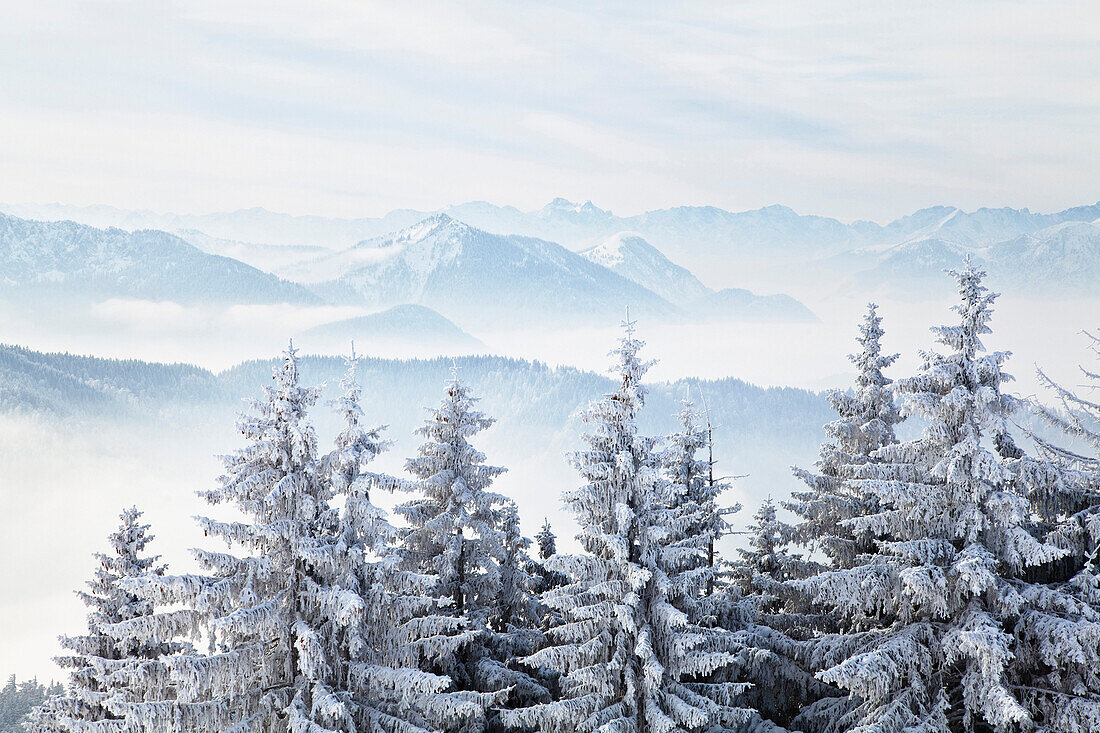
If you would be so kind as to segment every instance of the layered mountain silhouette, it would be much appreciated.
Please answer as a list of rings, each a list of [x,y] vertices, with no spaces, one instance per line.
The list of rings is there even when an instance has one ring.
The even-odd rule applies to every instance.
[[[427,306],[457,319],[492,325],[520,325],[531,322],[561,322],[564,318],[607,322],[621,317],[628,306],[637,315],[661,319],[679,317],[680,309],[641,285],[552,242],[515,235],[498,235],[480,230],[443,214],[437,214],[397,233],[361,242],[353,247],[282,270],[284,276],[307,285],[329,302],[375,306],[411,303]]]
[[[816,321],[816,317],[806,306],[788,295],[757,295],[746,289],[729,288],[715,291],[707,287],[687,269],[676,264],[663,255],[659,250],[635,233],[624,232],[614,235],[598,245],[581,253],[585,257],[637,283],[682,308],[699,321]]]
[[[318,304],[322,300],[307,289],[230,258],[208,254],[170,233],[147,230],[129,232],[119,229],[99,229],[69,221],[53,222],[30,221],[0,214],[0,280],[7,296],[24,298],[53,297],[98,299],[116,297],[174,301],[182,303],[279,303]]]

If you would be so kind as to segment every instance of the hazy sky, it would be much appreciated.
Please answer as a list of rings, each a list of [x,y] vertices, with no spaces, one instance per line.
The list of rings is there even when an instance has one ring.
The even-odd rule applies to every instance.
[[[783,202],[802,212],[885,220],[929,204],[1016,206],[1053,210],[1100,199],[1100,3],[1083,2],[665,2],[309,2],[0,1],[0,201],[100,204],[195,212],[259,206],[296,213],[374,215],[395,207],[432,208],[476,198],[534,209],[556,195],[592,201],[623,214],[676,204],[713,204],[736,210]]]

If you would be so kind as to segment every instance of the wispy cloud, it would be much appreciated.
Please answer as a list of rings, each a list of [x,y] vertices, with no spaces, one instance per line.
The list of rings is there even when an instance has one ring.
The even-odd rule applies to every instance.
[[[1100,64],[1093,31],[1100,19],[1095,2],[950,2],[866,4],[856,0],[678,4],[304,2],[300,0],[166,3],[45,1],[12,5],[0,30],[0,133],[0,200],[59,201],[194,211],[261,205],[290,211],[362,215],[401,205],[430,209],[463,200],[488,199],[532,209],[559,193],[587,198],[624,213],[676,203],[710,203],[741,209],[780,201],[807,212],[886,218],[934,202],[1055,208],[1096,198],[1100,185],[1100,146],[1094,130],[1100,115]]]

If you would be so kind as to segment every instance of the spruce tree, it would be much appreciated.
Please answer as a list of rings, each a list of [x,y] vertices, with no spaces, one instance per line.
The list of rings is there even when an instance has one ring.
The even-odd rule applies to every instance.
[[[731,563],[718,557],[716,542],[731,531],[724,515],[741,510],[740,504],[724,509],[717,502],[729,485],[715,474],[712,426],[708,412],[702,424],[691,403],[685,400],[679,416],[681,429],[667,438],[663,461],[670,484],[670,551],[666,556],[674,561],[666,564],[673,603],[699,625],[727,630],[734,661],[711,677],[712,681],[724,680],[748,683],[740,703],[759,712],[764,727],[788,721],[805,699],[827,693],[827,687],[807,671],[805,662],[797,658],[804,649],[785,633],[795,619],[779,612],[783,579],[803,566],[798,558],[788,556],[783,546],[787,533],[777,520],[770,499],[750,529],[750,548],[767,548],[763,553],[742,555],[740,561]]]
[[[482,708],[473,701],[440,694],[451,685],[447,679],[393,664],[384,654],[395,645],[388,634],[401,632],[386,625],[396,614],[374,585],[364,588],[362,556],[380,530],[377,513],[363,506],[360,466],[380,449],[375,435],[358,427],[357,392],[352,387],[341,402],[346,422],[332,457],[322,462],[308,412],[318,399],[319,389],[300,384],[298,352],[291,346],[274,372],[274,383],[237,423],[248,444],[227,458],[218,489],[199,493],[212,505],[233,504],[245,520],[232,522],[198,518],[205,533],[221,539],[241,553],[194,550],[209,576],[143,577],[135,586],[150,600],[183,605],[182,609],[148,617],[148,623],[121,622],[110,630],[119,640],[200,632],[208,644],[207,654],[178,654],[169,661],[170,678],[176,690],[175,699],[130,704],[126,721],[130,731],[344,731],[370,730],[407,733],[439,728],[444,720],[476,720]],[[338,490],[350,492],[346,518],[330,503]]]
[[[735,705],[745,686],[736,682],[713,682],[708,679],[733,661],[724,633],[697,628],[671,603],[669,579],[663,570],[669,535],[669,485],[663,474],[655,439],[639,434],[636,421],[647,391],[640,381],[649,365],[637,357],[643,343],[634,337],[634,324],[628,321],[619,348],[612,352],[620,383],[617,391],[590,405],[583,418],[590,431],[583,437],[587,447],[571,456],[586,484],[564,496],[580,523],[583,555],[551,557],[550,566],[566,573],[573,582],[544,594],[542,601],[560,615],[560,620],[546,632],[550,645],[527,658],[528,663],[559,674],[560,696],[553,702],[507,712],[504,718],[510,725],[531,727],[546,733],[605,731],[640,732],[725,730],[753,721],[753,713]]]
[[[556,544],[556,536],[553,532],[549,520],[544,518],[544,523],[539,532],[534,536],[538,546],[538,555],[540,560],[546,560],[555,555],[557,551]]]
[[[532,541],[521,534],[518,511],[514,503],[510,499],[501,511],[502,529],[504,543],[502,560],[500,565],[501,587],[492,624],[499,633],[522,635],[537,628],[539,619],[536,600],[532,591],[534,581],[529,572],[531,561],[526,552]]]
[[[1085,398],[1056,382],[1039,369],[1038,374],[1040,381],[1056,399],[1060,409],[1056,409],[1033,399],[1031,405],[1033,411],[1042,422],[1062,433],[1068,445],[1029,431],[1041,457],[1061,468],[1060,472],[1052,474],[1040,466],[1031,474],[1035,480],[1045,475],[1049,479],[1041,509],[1044,519],[1051,523],[1058,523],[1065,542],[1069,543],[1085,556],[1092,572],[1100,574],[1100,404]],[[1087,381],[1084,391],[1100,389],[1100,375],[1082,366],[1080,370]],[[1100,339],[1085,331],[1090,343],[1089,348],[1100,356]],[[1057,479],[1065,479],[1059,486]]]
[[[1035,400],[1031,405],[1045,423],[1063,433],[1066,437],[1079,443],[1083,449],[1074,450],[1033,435],[1042,455],[1048,459],[1062,461],[1076,468],[1100,474],[1100,403],[1087,399],[1049,377],[1041,368],[1036,371],[1041,384],[1054,395],[1062,410],[1058,411]],[[1100,374],[1081,366],[1080,371],[1087,381],[1085,390],[1100,391]],[[1100,338],[1086,331],[1084,335],[1089,339],[1089,348],[1100,357]]]
[[[441,639],[455,636],[456,626],[449,618],[436,625],[423,622],[424,617],[440,607],[439,601],[428,594],[425,578],[402,570],[395,546],[400,533],[389,522],[384,511],[372,503],[371,490],[394,488],[394,477],[370,471],[368,464],[390,445],[380,437],[385,427],[365,427],[357,372],[359,363],[353,348],[341,386],[344,394],[332,403],[343,418],[343,427],[336,437],[334,449],[322,459],[323,473],[331,483],[333,494],[345,497],[338,533],[311,545],[311,560],[321,583],[334,596],[362,600],[361,610],[353,624],[328,624],[324,633],[337,667],[336,680],[346,680],[347,691],[336,692],[335,696],[348,698],[357,729],[410,732],[458,724],[473,726],[484,718],[484,701],[455,692],[451,679],[418,669],[423,656],[435,654]]]
[[[77,592],[83,603],[91,609],[87,619],[87,634],[60,637],[61,644],[72,654],[54,659],[61,667],[71,669],[68,690],[63,694],[53,696],[31,712],[26,728],[30,731],[128,731],[123,709],[126,703],[138,702],[153,694],[168,694],[163,690],[146,689],[145,679],[163,679],[165,671],[163,656],[182,650],[182,646],[150,639],[119,641],[107,633],[111,625],[123,622],[142,622],[153,613],[153,605],[125,588],[125,580],[149,574],[160,577],[167,567],[157,564],[158,558],[141,554],[153,539],[148,524],[141,523],[142,512],[133,507],[123,511],[119,528],[109,536],[111,551],[94,555],[100,564],[88,584],[89,592]]]
[[[753,522],[747,526],[747,547],[738,548],[739,562],[735,563],[735,573],[744,594],[779,594],[781,584],[800,575],[801,556],[789,554],[786,548],[786,538],[790,532],[789,526],[779,520],[773,500],[768,496],[753,517]],[[779,600],[777,595],[774,600]]]
[[[981,338],[988,333],[994,295],[981,283],[985,274],[969,263],[963,271],[954,273],[960,298],[958,323],[933,329],[945,353],[925,352],[920,373],[896,384],[908,414],[919,414],[927,423],[919,439],[885,445],[873,454],[874,460],[850,468],[860,489],[875,497],[878,511],[846,520],[855,532],[879,538],[874,555],[862,555],[858,564],[797,581],[815,603],[838,612],[854,629],[868,629],[831,652],[819,677],[850,691],[846,701],[827,700],[804,711],[800,720],[812,729],[874,731],[999,731],[1032,730],[1081,732],[1095,727],[1097,678],[1085,669],[1100,662],[1095,613],[1061,585],[1032,583],[1028,575],[1064,558],[1070,551],[1052,543],[1035,522],[1025,475],[1017,471],[1023,454],[1012,441],[1008,421],[1018,402],[1003,392],[1005,352],[985,353]]]
[[[486,457],[469,442],[470,438],[493,424],[493,419],[475,409],[476,400],[463,382],[454,376],[446,387],[444,399],[416,433],[426,439],[418,449],[418,456],[407,460],[406,467],[416,480],[400,487],[420,495],[394,509],[410,525],[402,540],[403,553],[410,568],[436,577],[438,596],[452,599],[454,613],[470,618],[478,627],[487,625],[500,591],[500,566],[505,542],[498,511],[508,502],[505,496],[489,491],[493,480],[507,469],[486,464]]]
[[[895,426],[902,420],[890,387],[892,381],[882,374],[898,358],[898,354],[883,355],[881,345],[883,331],[876,304],[871,302],[860,326],[859,353],[848,356],[858,371],[853,391],[831,390],[827,398],[839,417],[824,427],[828,439],[821,447],[816,473],[798,468],[794,469],[795,475],[809,486],[809,491],[795,492],[785,507],[803,519],[790,532],[791,541],[824,554],[828,567],[851,567],[862,553],[873,550],[873,537],[863,534],[857,535],[846,520],[876,511],[875,497],[864,492],[857,483],[844,481],[850,466],[858,466],[873,460],[874,451],[896,441]]]
[[[526,643],[530,643],[534,620],[520,557],[525,541],[519,534],[518,518],[509,512],[510,499],[489,490],[494,479],[507,469],[486,464],[486,456],[469,441],[495,421],[475,408],[476,399],[455,373],[446,386],[443,400],[416,432],[425,438],[416,455],[405,463],[415,480],[396,484],[399,489],[420,494],[394,510],[410,525],[403,533],[400,550],[404,569],[429,578],[426,592],[441,603],[416,623],[454,623],[454,632],[436,652],[421,660],[426,670],[449,676],[461,690],[484,694],[484,700],[512,706],[547,699],[547,690],[530,673],[513,663],[522,625]]]
[[[558,587],[568,582],[568,578],[561,573],[549,568],[546,561],[557,554],[556,536],[553,532],[548,520],[544,518],[544,524],[535,537],[538,548],[538,557],[529,561],[527,565],[528,574],[531,579],[531,592],[537,598],[550,589]],[[544,628],[548,625],[550,609],[540,604],[536,604],[541,614],[539,628]]]
[[[672,519],[668,547],[663,554],[667,563],[665,570],[671,580],[671,601],[696,623],[703,623],[713,611],[704,600],[712,597],[724,573],[715,544],[731,530],[724,516],[740,510],[740,505],[724,508],[719,506],[719,498],[728,487],[724,482],[715,479],[712,439],[709,423],[703,427],[692,403],[685,398],[679,416],[680,430],[668,436],[662,462],[669,485],[669,508]]]

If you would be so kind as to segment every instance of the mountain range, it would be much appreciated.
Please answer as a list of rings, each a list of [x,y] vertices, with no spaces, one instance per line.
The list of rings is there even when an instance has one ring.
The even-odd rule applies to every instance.
[[[1037,213],[1025,208],[982,208],[969,212],[950,206],[931,206],[885,224],[861,220],[848,223],[829,217],[799,214],[787,206],[774,205],[752,210],[735,212],[711,206],[680,206],[621,217],[590,202],[578,204],[559,198],[532,212],[485,202],[470,202],[432,211],[397,209],[383,216],[348,219],[280,214],[259,208],[200,215],[161,214],[147,211],[129,211],[102,206],[80,207],[59,205],[0,204],[0,210],[19,217],[48,220],[69,219],[102,227],[114,226],[126,229],[198,230],[212,237],[253,243],[317,246],[339,249],[407,227],[435,213],[443,213],[489,233],[530,236],[550,240],[576,251],[587,248],[620,231],[636,232],[669,256],[699,273],[701,262],[717,257],[822,258],[848,250],[878,245],[890,245],[935,236],[969,246],[987,246],[1067,222],[1091,222],[1100,218],[1100,203],[1074,207],[1053,213]]]
[[[342,251],[302,263],[280,271],[287,278],[305,284],[329,302],[383,306],[406,303],[425,305],[457,319],[489,325],[519,325],[525,322],[560,322],[564,317],[606,321],[620,317],[628,305],[647,317],[664,319],[677,315],[677,309],[651,291],[552,242],[515,235],[495,235],[439,213],[394,234],[365,241]]]
[[[1052,298],[1100,297],[1100,223],[1066,221],[1032,232],[980,247],[973,238],[946,230],[887,248],[858,250],[836,256],[821,263],[821,271],[832,273],[850,287],[891,297],[910,298],[926,297],[930,294],[945,294],[951,290],[951,282],[942,276],[943,270],[960,268],[967,256],[988,270],[993,288],[1022,295]]]
[[[170,233],[146,230],[98,229],[69,221],[53,222],[30,221],[0,214],[0,279],[4,295],[11,299],[42,296],[72,298],[89,297],[98,299],[121,296],[140,299],[170,300],[182,303],[279,303],[318,304],[322,300],[309,290],[231,258],[208,254]]]
[[[626,233],[613,236],[597,247],[577,254],[557,244],[531,237],[493,234],[438,213],[406,229],[278,270],[283,277],[307,285],[329,302],[387,306],[400,303],[419,303],[467,322],[494,325],[572,321],[613,322],[629,307],[638,315],[659,320],[815,320],[812,312],[788,296],[759,297],[741,290],[739,299],[724,291],[715,293],[640,237]]]
[[[787,295],[757,295],[747,290],[730,288],[714,291],[706,286],[688,270],[674,263],[636,233],[623,232],[612,236],[596,246],[581,252],[582,256],[635,282],[682,308],[698,320],[711,321],[817,321],[816,316],[803,304]]]
[[[477,201],[447,208],[442,214],[399,209],[379,218],[341,219],[274,214],[261,209],[193,216],[131,212],[106,207],[4,206],[0,209],[49,218],[66,215],[123,228],[94,228],[85,223],[33,221],[0,214],[0,278],[8,294],[171,300],[186,303],[248,303],[345,304],[375,310],[411,303],[434,309],[444,317],[474,328],[617,321],[628,304],[638,316],[667,321],[814,320],[808,307],[788,295],[758,295],[759,291],[797,293],[818,299],[831,296],[922,298],[941,295],[951,286],[941,273],[971,255],[989,270],[991,287],[1018,295],[1067,298],[1096,297],[1100,260],[1100,203],[1047,214],[1008,208],[966,211],[946,206],[927,208],[884,225],[801,215],[782,205],[736,213],[713,207],[674,207],[622,218],[593,204],[556,199],[534,212]],[[156,225],[171,231],[136,228]]]
[[[181,230],[181,236],[154,230],[99,229],[70,221],[40,222],[0,214],[0,281],[22,295],[91,300],[125,298],[205,304],[276,303],[343,305],[375,310],[414,304],[440,313],[430,324],[421,309],[388,314],[388,326],[362,321],[335,326],[332,333],[350,334],[355,328],[394,331],[398,322],[407,329],[408,338],[437,337],[448,341],[448,348],[467,348],[473,343],[460,331],[437,328],[450,317],[482,328],[616,322],[629,307],[635,315],[658,321],[757,320],[813,320],[813,315],[803,305],[784,295],[759,298],[745,290],[715,293],[638,236],[621,234],[582,254],[537,237],[492,234],[441,213],[393,233],[369,239],[339,251],[301,245],[260,245],[216,238],[196,230]],[[276,265],[277,277],[225,254]]]

